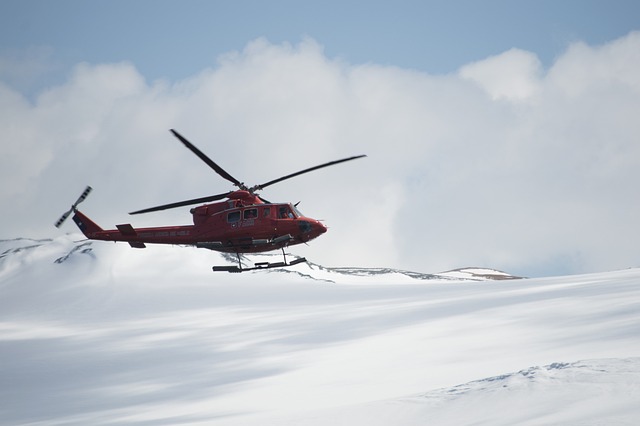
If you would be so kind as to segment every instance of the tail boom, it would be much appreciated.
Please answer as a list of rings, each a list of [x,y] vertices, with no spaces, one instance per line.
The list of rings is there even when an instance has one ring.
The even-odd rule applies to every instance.
[[[73,219],[85,236],[90,239],[108,241],[125,242],[129,243],[131,247],[138,248],[146,248],[145,243],[158,244],[194,244],[194,230],[192,225],[148,228],[134,228],[129,224],[116,225],[117,229],[107,230],[103,229],[80,211],[76,210]]]

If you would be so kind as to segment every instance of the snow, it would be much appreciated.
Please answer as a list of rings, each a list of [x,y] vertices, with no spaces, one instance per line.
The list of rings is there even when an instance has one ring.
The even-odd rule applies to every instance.
[[[367,425],[543,425],[631,425],[640,423],[640,269],[632,269],[587,275],[515,280],[503,272],[473,267],[434,275],[389,269],[329,268],[314,264],[297,266],[287,271],[273,270],[239,274],[213,273],[209,267],[226,262],[219,254],[191,248],[153,246],[140,251],[123,244],[84,241],[76,234],[51,240],[0,240],[0,424],[7,425],[209,425],[321,425],[330,424]]]
[[[418,426],[426,424],[475,425],[543,425],[550,424],[609,425],[636,424],[640,414],[638,403],[640,396],[640,358],[629,358],[557,363],[479,380],[449,388],[440,389],[413,396],[334,409],[318,413],[314,416],[282,418],[276,420],[279,425],[305,424],[310,425],[349,425],[353,424]]]

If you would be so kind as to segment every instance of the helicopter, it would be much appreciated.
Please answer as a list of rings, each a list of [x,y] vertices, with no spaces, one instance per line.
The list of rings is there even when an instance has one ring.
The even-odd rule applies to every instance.
[[[237,189],[214,195],[161,205],[132,212],[130,216],[197,204],[203,204],[190,209],[194,225],[135,228],[130,224],[116,225],[116,229],[104,230],[76,207],[86,199],[92,189],[89,185],[68,211],[63,214],[55,224],[58,229],[72,213],[74,222],[88,239],[121,242],[126,242],[133,248],[145,248],[147,244],[187,245],[225,253],[234,253],[237,257],[238,265],[213,266],[213,271],[239,272],[292,266],[307,261],[304,257],[287,261],[285,247],[308,242],[325,233],[327,229],[320,221],[303,215],[297,208],[297,203],[271,203],[256,192],[277,183],[322,168],[365,157],[367,155],[358,155],[325,163],[277,178],[259,185],[248,186],[231,175],[175,130],[170,128],[171,133],[186,147],[224,179],[232,183]],[[273,250],[282,250],[283,262],[260,262],[251,267],[243,267],[240,254],[267,252]]]

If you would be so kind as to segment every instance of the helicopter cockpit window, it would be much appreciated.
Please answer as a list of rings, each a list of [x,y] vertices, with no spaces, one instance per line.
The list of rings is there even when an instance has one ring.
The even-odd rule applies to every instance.
[[[300,217],[304,215],[299,211],[295,205],[291,205],[291,207],[296,217]]]
[[[291,206],[280,206],[278,212],[279,212],[278,217],[281,219],[293,219],[296,217],[295,216],[290,207]]]
[[[257,217],[257,209],[255,208],[251,209],[248,209],[244,210],[243,217],[243,219],[252,219]]]
[[[240,219],[240,211],[235,211],[228,213],[227,219],[229,223],[234,223],[239,221]]]

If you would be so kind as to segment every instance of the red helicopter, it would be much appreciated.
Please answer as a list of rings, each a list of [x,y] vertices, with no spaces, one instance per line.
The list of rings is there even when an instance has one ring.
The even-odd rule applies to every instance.
[[[171,129],[172,133],[190,150],[223,178],[234,184],[238,189],[215,195],[182,201],[131,212],[132,215],[157,211],[202,203],[209,203],[191,209],[194,225],[141,228],[133,228],[131,224],[117,225],[113,231],[103,229],[77,209],[77,205],[86,199],[92,189],[88,186],[71,208],[54,225],[59,228],[72,212],[74,221],[87,238],[95,240],[118,241],[128,242],[132,248],[145,248],[147,243],[162,244],[188,245],[228,253],[235,253],[238,259],[238,266],[213,266],[214,271],[240,272],[251,270],[284,267],[306,262],[305,257],[287,262],[284,247],[307,242],[326,232],[327,228],[317,220],[302,215],[292,203],[273,203],[259,196],[256,192],[276,183],[316,170],[367,156],[360,155],[329,162],[278,178],[259,185],[249,187],[232,176],[176,131]],[[242,267],[239,254],[263,252],[282,249],[284,261],[273,263],[266,262],[256,263],[254,267]]]

